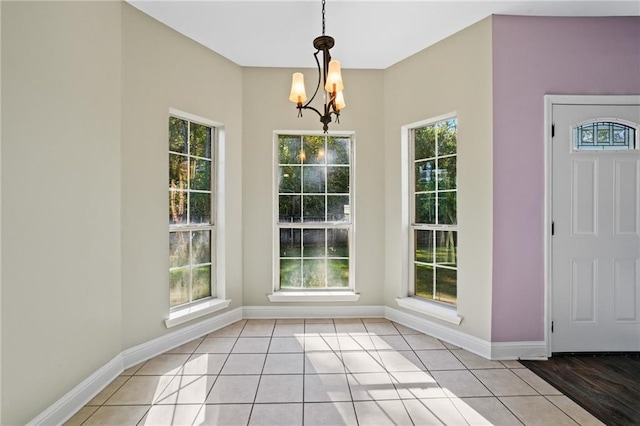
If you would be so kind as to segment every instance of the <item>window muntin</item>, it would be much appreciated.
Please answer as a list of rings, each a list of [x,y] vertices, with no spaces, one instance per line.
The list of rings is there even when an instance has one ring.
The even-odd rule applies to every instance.
[[[638,137],[636,128],[619,122],[605,121],[595,121],[573,127],[573,146],[575,150],[620,150],[637,149],[637,141]]]
[[[352,136],[304,135],[277,135],[277,224],[277,265],[276,288],[291,290],[334,289],[351,289],[352,219],[351,215],[352,201],[351,187],[352,167]]]
[[[213,296],[213,253],[215,245],[214,228],[214,204],[215,146],[216,128],[174,116],[169,116],[169,265],[170,307],[173,308],[199,300]]]
[[[412,129],[410,133],[411,181],[411,277],[412,295],[453,305],[457,304],[457,248],[458,244],[457,209],[457,118],[449,118]]]

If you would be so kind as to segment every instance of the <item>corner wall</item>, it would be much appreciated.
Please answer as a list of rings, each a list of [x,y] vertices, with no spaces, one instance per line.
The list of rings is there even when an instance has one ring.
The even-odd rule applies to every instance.
[[[458,222],[459,226],[458,273],[458,314],[464,317],[460,327],[428,318],[447,327],[452,327],[464,333],[489,341],[491,333],[492,253],[492,229],[493,225],[492,140],[491,18],[487,18],[385,70],[384,116],[385,130],[385,194],[386,246],[385,305],[399,309],[395,297],[407,296],[401,277],[406,275],[406,267],[401,254],[406,249],[404,239],[409,231],[403,228],[402,196],[402,163],[407,159],[401,158],[400,145],[401,126],[456,111],[458,119]]]
[[[120,179],[121,31],[119,2],[4,2],[2,6],[2,90],[2,157],[1,162],[2,226],[2,416],[0,423],[8,425],[25,424],[122,351],[121,340],[120,219]]]
[[[566,18],[493,16],[493,124],[494,128],[493,183],[493,235],[494,283],[493,292],[492,341],[496,342],[544,340],[544,158],[544,94],[607,95],[640,94],[640,17]]]
[[[287,304],[277,303],[271,304],[265,295],[272,293],[273,257],[273,134],[274,130],[321,131],[322,126],[314,112],[305,110],[303,117],[298,119],[295,105],[288,100],[292,72],[304,71],[307,81],[307,87],[316,86],[317,70],[298,70],[267,68],[245,68],[243,80],[243,221],[244,225],[243,258],[244,263],[243,300],[245,306],[272,306],[276,308]],[[384,156],[382,107],[383,99],[383,72],[378,70],[343,70],[347,106],[340,118],[340,124],[330,123],[330,131],[355,131],[355,189],[352,193],[356,196],[355,230],[357,237],[355,257],[355,290],[361,295],[357,305],[382,305],[384,265]],[[345,309],[354,304],[339,302]]]
[[[127,4],[122,5],[122,213],[122,228],[119,232],[122,243],[122,298],[123,348],[129,348],[168,333],[163,321],[169,315],[168,238],[169,220],[168,213],[168,110],[172,108],[225,124],[225,188],[226,246],[225,269],[226,298],[233,299],[229,309],[242,306],[242,87],[242,69],[237,65],[176,32]]]

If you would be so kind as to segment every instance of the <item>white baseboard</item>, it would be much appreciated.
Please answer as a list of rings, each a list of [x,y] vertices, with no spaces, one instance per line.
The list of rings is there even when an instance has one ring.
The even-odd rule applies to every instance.
[[[32,420],[27,424],[28,426],[39,425],[59,425],[65,422],[90,401],[123,371],[123,361],[122,352],[110,361],[99,369],[86,379]]]
[[[384,306],[304,306],[286,306],[279,305],[275,306],[243,306],[243,317],[249,319],[266,319],[289,318],[359,318],[384,317],[385,311]]]
[[[28,423],[29,426],[42,425],[56,425],[63,424],[92,399],[127,368],[131,367],[183,344],[242,319],[242,308],[237,308],[211,318],[173,332],[123,351],[61,398],[39,415]]]
[[[385,317],[393,321],[411,328],[442,340],[488,359],[491,359],[491,346],[490,342],[484,340],[464,333],[454,328],[448,327],[418,316],[400,310],[385,306]]]
[[[239,307],[123,351],[28,423],[29,426],[42,425],[56,425],[64,423],[118,376],[124,370],[190,341],[242,319],[309,318],[360,318],[383,317],[450,343],[489,359],[501,360],[526,359],[546,359],[546,342],[509,342],[491,343],[449,327],[444,326],[419,316],[386,306],[280,306],[249,306]]]
[[[122,352],[125,369],[140,363],[190,341],[233,323],[242,319],[242,308],[238,307],[187,327],[180,329],[134,347]]]
[[[544,341],[523,341],[521,342],[495,342],[491,344],[491,359],[498,360],[515,360],[519,359],[524,360],[544,360],[548,359],[547,354],[547,348]]]

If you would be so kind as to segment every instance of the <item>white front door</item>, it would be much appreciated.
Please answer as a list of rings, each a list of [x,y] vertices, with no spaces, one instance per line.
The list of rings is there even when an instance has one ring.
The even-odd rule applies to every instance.
[[[552,139],[552,218],[553,222],[551,283],[552,319],[551,352],[589,352],[640,351],[640,148],[638,144],[638,124],[640,120],[640,105],[571,105],[553,104],[552,109],[554,132]]]

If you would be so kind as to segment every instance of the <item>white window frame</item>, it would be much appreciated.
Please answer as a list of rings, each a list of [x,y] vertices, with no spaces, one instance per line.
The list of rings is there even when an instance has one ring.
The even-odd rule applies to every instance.
[[[463,318],[458,314],[456,305],[446,303],[421,297],[415,295],[414,230],[454,230],[459,232],[459,224],[453,225],[434,225],[416,224],[414,219],[415,213],[414,203],[415,183],[415,167],[413,137],[415,129],[435,124],[455,118],[459,127],[459,118],[456,112],[446,114],[409,124],[401,127],[401,148],[402,164],[401,168],[402,204],[402,227],[403,231],[402,244],[402,292],[403,296],[396,299],[397,304],[406,309],[412,310],[456,325],[460,324]],[[459,159],[459,145],[456,144],[456,158]],[[460,192],[458,184],[455,192]],[[455,268],[459,271],[459,265]]]
[[[355,132],[330,132],[326,134],[320,131],[273,131],[273,182],[272,186],[273,190],[272,196],[273,204],[272,218],[273,228],[273,261],[272,294],[268,295],[270,302],[320,302],[357,301],[360,295],[355,292],[355,227],[355,217],[356,213],[355,200],[355,150],[356,143]],[[349,180],[350,178],[349,199],[350,207],[349,222],[302,222],[291,224],[279,223],[279,136],[314,136],[347,137],[351,140],[350,147]],[[293,227],[303,230],[308,229],[347,229],[349,241],[349,286],[345,288],[322,288],[314,289],[310,288],[302,289],[280,288],[280,227]]]
[[[181,230],[211,230],[210,244],[211,264],[211,296],[184,304],[169,308],[169,316],[165,321],[166,328],[170,328],[228,307],[231,301],[225,298],[225,287],[224,283],[225,271],[224,243],[225,239],[225,226],[223,188],[224,184],[224,152],[225,130],[223,124],[209,119],[175,109],[170,108],[167,118],[173,117],[212,128],[212,153],[211,176],[213,181],[211,187],[211,224],[185,225],[169,225],[168,239],[170,232]]]

